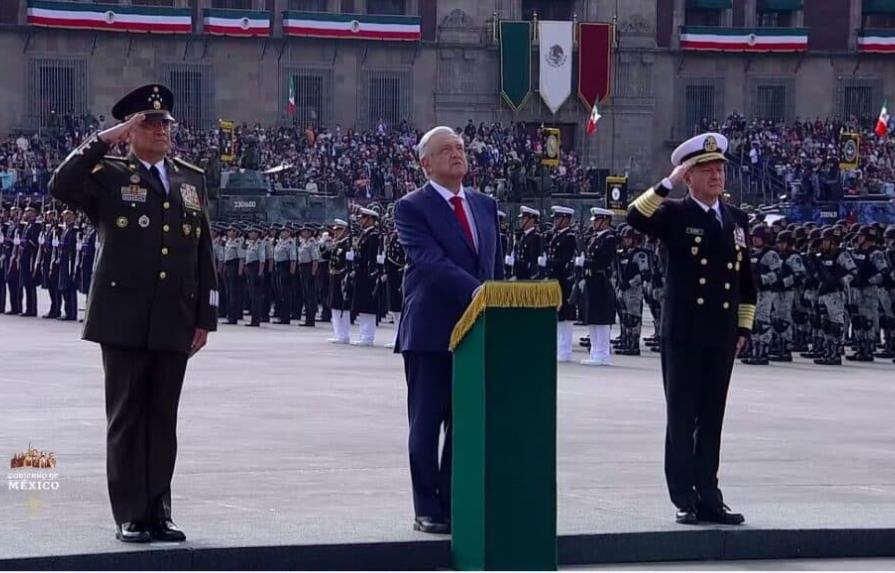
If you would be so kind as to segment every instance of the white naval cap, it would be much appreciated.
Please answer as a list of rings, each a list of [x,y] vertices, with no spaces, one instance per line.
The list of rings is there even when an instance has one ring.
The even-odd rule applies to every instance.
[[[527,215],[529,216],[540,217],[540,212],[537,210],[523,205],[520,208],[520,212],[519,217],[523,217]]]
[[[368,216],[376,218],[379,218],[379,214],[375,211],[371,209],[365,208],[359,208],[359,210],[360,214],[364,216]]]
[[[611,217],[615,214],[611,210],[603,208],[596,207],[592,207],[590,210],[591,215],[592,215],[591,219],[592,221],[600,217]]]
[[[723,134],[712,132],[707,132],[691,138],[685,141],[672,152],[671,159],[672,164],[676,167],[691,159],[695,159],[695,163],[703,163],[713,161],[727,161],[725,155],[728,149],[728,140]]]
[[[571,216],[575,214],[575,210],[571,208],[562,206],[551,206],[551,211],[553,212],[554,216],[559,215],[567,216]]]
[[[506,218],[506,213],[500,210],[498,210],[497,213],[499,218]]]
[[[335,218],[333,221],[333,225],[331,226],[338,227],[347,227],[348,223],[344,220],[343,219]]]

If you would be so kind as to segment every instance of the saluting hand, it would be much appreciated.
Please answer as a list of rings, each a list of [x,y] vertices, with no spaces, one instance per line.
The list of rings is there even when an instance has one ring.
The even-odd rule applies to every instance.
[[[133,130],[145,120],[146,116],[142,113],[138,113],[126,121],[103,131],[98,134],[99,139],[109,145],[115,145],[123,141],[127,141],[130,134]]]
[[[675,187],[682,182],[686,173],[695,165],[698,158],[693,158],[689,160],[674,168],[674,169],[668,178]]]

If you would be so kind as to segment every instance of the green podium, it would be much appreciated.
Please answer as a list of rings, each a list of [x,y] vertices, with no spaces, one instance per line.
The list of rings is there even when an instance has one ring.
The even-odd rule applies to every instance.
[[[451,341],[453,355],[453,422],[452,565],[459,570],[555,570],[557,566],[556,541],[556,321],[562,294],[557,281],[521,281],[517,282],[486,282],[454,329]]]

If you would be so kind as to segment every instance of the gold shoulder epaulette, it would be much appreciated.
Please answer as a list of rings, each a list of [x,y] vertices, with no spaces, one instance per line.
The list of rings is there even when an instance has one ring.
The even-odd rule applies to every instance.
[[[190,169],[204,175],[204,170],[201,168],[186,161],[179,157],[174,157],[173,160],[176,163],[186,168]]]

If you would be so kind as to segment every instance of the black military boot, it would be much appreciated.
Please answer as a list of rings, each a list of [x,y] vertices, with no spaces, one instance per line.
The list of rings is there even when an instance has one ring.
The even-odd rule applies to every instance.
[[[825,345],[825,351],[823,356],[814,360],[814,364],[829,366],[842,366],[840,347],[837,343],[830,341]]]
[[[854,346],[855,352],[851,355],[846,356],[846,359],[850,361],[863,362],[873,362],[874,360],[872,349],[873,341],[864,340],[862,341],[855,342]]]

